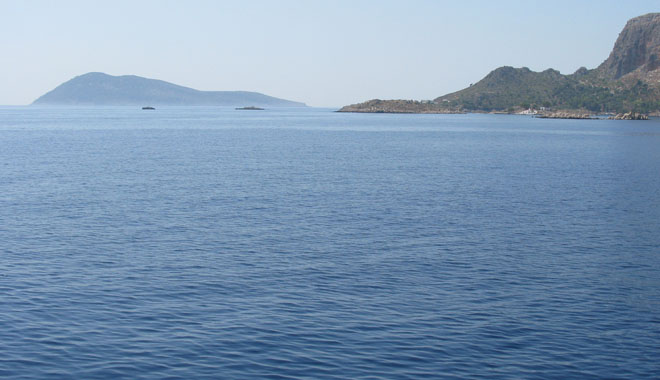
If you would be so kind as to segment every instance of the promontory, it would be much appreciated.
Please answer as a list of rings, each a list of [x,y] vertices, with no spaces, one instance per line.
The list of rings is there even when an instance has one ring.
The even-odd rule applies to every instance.
[[[660,113],[660,13],[651,13],[629,20],[620,34],[609,57],[595,69],[580,68],[574,74],[564,75],[552,68],[541,72],[534,72],[527,68],[501,67],[494,70],[481,80],[467,88],[426,101],[398,100],[374,100],[342,107],[339,112],[434,113],[484,112],[514,113],[530,109],[551,112],[566,111],[573,114],[628,113]]]

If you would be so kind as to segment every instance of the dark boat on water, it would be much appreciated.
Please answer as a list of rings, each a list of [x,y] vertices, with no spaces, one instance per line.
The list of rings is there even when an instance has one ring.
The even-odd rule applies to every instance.
[[[246,107],[234,108],[237,110],[264,110],[264,108],[261,108],[253,106],[250,106]]]
[[[141,108],[143,109],[141,110],[155,110],[155,108],[150,106],[146,106]]]

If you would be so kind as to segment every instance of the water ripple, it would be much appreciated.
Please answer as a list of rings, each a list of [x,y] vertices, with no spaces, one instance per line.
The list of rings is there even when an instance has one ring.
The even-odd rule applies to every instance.
[[[0,269],[0,377],[4,379],[67,378],[102,379],[169,379],[264,378],[279,379],[656,378],[660,370],[660,259],[660,195],[660,154],[653,124],[579,123],[542,123],[533,119],[484,116],[376,116],[281,112],[260,120],[242,119],[227,111],[185,109],[185,119],[173,111],[152,121],[113,107],[98,121],[86,112],[55,116],[51,110],[22,121],[17,115],[7,125],[27,125],[21,132],[0,125]]]

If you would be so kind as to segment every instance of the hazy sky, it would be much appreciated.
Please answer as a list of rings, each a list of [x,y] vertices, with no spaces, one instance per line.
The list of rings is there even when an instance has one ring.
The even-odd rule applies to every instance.
[[[39,96],[73,77],[93,70],[115,75],[131,74],[160,79],[202,90],[247,90],[304,102],[313,106],[339,106],[375,98],[430,99],[466,87],[501,65],[526,66],[536,71],[551,67],[569,74],[581,66],[593,69],[607,57],[621,29],[629,18],[660,10],[660,1],[609,0],[603,1],[466,1],[414,1],[340,1],[200,1],[120,1],[59,1],[0,0],[0,105],[29,104]]]

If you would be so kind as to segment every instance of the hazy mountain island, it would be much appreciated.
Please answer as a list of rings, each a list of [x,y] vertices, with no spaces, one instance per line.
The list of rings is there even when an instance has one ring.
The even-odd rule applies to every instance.
[[[468,88],[427,101],[399,100],[373,100],[343,107],[339,112],[433,113],[492,112],[514,113],[529,109],[560,111],[564,110],[576,114],[617,113],[631,112],[660,114],[660,13],[653,13],[630,19],[619,36],[609,57],[597,68],[590,70],[583,67],[568,76],[552,69],[537,73],[527,68],[499,67],[480,81]]]
[[[92,72],[74,78],[62,84],[35,100],[32,104],[43,105],[166,105],[189,106],[245,106],[278,107],[305,107],[304,103],[277,98],[255,92],[239,91],[201,91],[159,80],[145,78],[131,75],[119,76],[113,76],[97,72]]]

